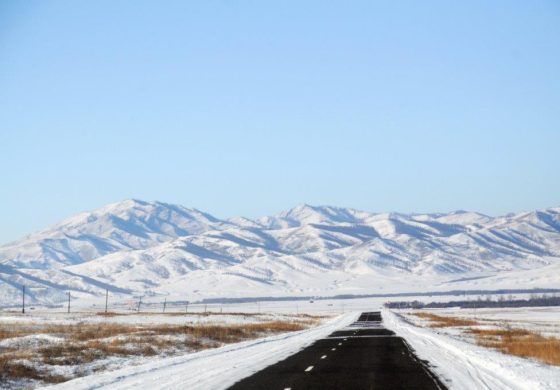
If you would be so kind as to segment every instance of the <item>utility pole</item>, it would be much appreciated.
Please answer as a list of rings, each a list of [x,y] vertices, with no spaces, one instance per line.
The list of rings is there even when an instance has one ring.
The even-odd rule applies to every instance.
[[[68,307],[67,312],[70,313],[70,304],[71,294],[70,292],[66,293],[68,294]]]
[[[205,304],[204,311],[205,314],[207,311],[207,304]]]
[[[185,313],[189,312],[188,311],[188,309],[189,301],[186,301]]]
[[[22,314],[26,313],[25,312],[25,285],[22,285]]]
[[[142,297],[140,297],[138,303],[137,311],[139,314],[140,310],[141,302]]]
[[[166,307],[166,298],[165,298],[163,306],[163,313],[165,313]]]
[[[108,289],[106,289],[106,296],[105,309],[105,313],[107,313],[108,309]]]

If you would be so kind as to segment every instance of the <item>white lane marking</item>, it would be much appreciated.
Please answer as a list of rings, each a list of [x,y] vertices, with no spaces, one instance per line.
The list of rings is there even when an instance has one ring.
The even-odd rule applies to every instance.
[[[284,390],[291,390],[291,387],[287,387],[289,388],[285,388]]]
[[[356,336],[355,336],[350,337],[354,339],[359,338],[381,338],[400,337],[396,335],[358,335]],[[341,337],[333,336],[335,337],[328,337],[324,339],[341,339]]]
[[[347,341],[347,338],[344,338],[344,341]]]
[[[342,344],[343,343],[338,343],[338,346],[341,346]]]
[[[332,348],[331,351],[336,351],[336,348]]]
[[[306,371],[304,372],[308,372],[311,371],[314,367],[315,366],[310,366],[304,370]]]
[[[321,359],[325,359],[327,356],[328,355],[325,355],[321,356]]]

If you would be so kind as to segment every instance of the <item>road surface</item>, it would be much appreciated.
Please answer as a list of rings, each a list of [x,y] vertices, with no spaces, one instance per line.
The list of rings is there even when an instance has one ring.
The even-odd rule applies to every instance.
[[[440,390],[447,389],[429,369],[427,363],[417,358],[403,339],[382,326],[382,320],[380,312],[369,312],[361,314],[358,320],[348,327],[334,332],[326,338],[317,341],[305,349],[234,384],[230,389],[237,390],[258,390],[340,389],[389,389],[393,390],[400,389]]]

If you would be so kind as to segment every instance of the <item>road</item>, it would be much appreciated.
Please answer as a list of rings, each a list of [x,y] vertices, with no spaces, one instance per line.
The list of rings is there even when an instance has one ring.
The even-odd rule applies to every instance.
[[[361,314],[358,320],[348,327],[334,332],[326,338],[317,341],[305,349],[234,384],[230,389],[237,390],[257,389],[261,390],[338,389],[389,389],[393,390],[400,389],[439,390],[447,389],[429,369],[427,364],[415,356],[406,342],[391,331],[383,327],[380,312],[367,312]]]

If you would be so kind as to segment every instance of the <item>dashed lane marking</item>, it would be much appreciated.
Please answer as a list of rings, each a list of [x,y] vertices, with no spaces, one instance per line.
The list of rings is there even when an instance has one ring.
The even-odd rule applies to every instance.
[[[396,335],[358,335],[356,336],[351,336],[350,338],[354,339],[357,338],[381,338],[400,337]],[[324,339],[340,339],[343,337],[339,336],[334,336],[332,337],[328,337]],[[343,341],[346,340],[345,338]]]
[[[325,355],[321,356],[321,359],[325,359],[327,356],[328,355]]]
[[[332,348],[331,351],[336,351],[336,348]]]
[[[315,366],[310,366],[306,368],[305,371],[306,372],[307,372],[311,371],[314,367]]]

